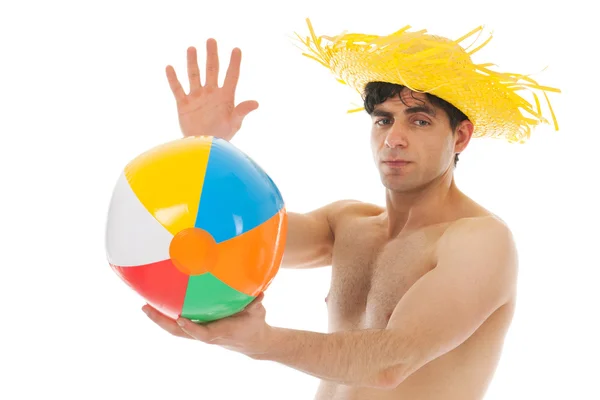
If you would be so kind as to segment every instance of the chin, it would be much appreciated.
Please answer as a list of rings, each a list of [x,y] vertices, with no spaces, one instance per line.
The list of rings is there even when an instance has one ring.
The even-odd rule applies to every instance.
[[[411,185],[411,183],[403,177],[393,176],[394,177],[384,176],[381,180],[385,188],[392,191],[397,192],[401,192],[413,190],[415,186],[413,182]]]

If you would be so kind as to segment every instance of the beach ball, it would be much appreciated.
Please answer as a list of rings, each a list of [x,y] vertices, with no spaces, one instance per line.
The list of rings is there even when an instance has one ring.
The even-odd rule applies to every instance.
[[[287,217],[283,199],[278,189],[267,173],[248,156],[226,140],[210,136],[198,136],[179,139],[155,147],[138,156],[125,166],[116,183],[110,201],[106,226],[106,252],[109,265],[123,281],[149,304],[173,319],[182,316],[197,322],[209,322],[230,316],[240,311],[269,286],[277,273],[282,259],[286,236]]]

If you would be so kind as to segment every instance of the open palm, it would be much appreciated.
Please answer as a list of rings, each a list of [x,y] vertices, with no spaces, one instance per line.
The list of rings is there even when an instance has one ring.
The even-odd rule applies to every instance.
[[[176,75],[174,68],[170,65],[166,67],[166,73],[169,84],[176,100],[180,127],[184,136],[193,136],[208,135],[230,140],[239,130],[245,117],[252,111],[258,108],[258,103],[253,100],[243,102],[235,106],[235,92],[239,78],[241,59],[241,50],[237,48],[233,49],[228,69],[222,87],[218,87],[219,69],[219,60],[216,40],[210,38],[206,43],[207,55],[205,84],[201,85],[201,80],[196,49],[190,46],[187,50],[187,69],[190,89],[187,95],[183,89],[181,84]]]

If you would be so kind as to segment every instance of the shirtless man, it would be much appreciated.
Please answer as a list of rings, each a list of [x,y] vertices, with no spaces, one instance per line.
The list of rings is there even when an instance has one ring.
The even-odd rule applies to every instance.
[[[457,109],[440,99],[404,88],[387,98],[381,94],[391,84],[381,83],[367,86],[365,107],[373,122],[371,134],[372,151],[385,191],[385,208],[348,199],[338,201],[305,214],[289,212],[287,239],[282,267],[298,269],[332,266],[332,280],[327,302],[329,317],[328,334],[269,326],[266,322],[262,294],[238,315],[204,325],[195,324],[182,318],[174,322],[147,305],[142,308],[154,322],[171,334],[225,347],[258,360],[272,360],[318,378],[321,382],[316,400],[384,399],[431,400],[482,400],[496,368],[515,309],[518,262],[513,237],[505,222],[458,190],[453,176],[457,155],[467,148],[475,126]],[[205,85],[201,84],[196,49],[190,46],[187,53],[190,92],[186,95],[171,65],[165,71],[176,100],[180,126],[184,136],[208,134],[231,140],[239,129],[245,116],[259,106],[254,100],[234,105],[234,94],[239,77],[241,50],[233,50],[223,87],[218,86],[219,64],[216,41],[208,39]]]

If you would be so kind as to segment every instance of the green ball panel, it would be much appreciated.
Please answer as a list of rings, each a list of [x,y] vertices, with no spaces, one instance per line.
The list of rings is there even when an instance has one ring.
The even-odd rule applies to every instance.
[[[195,322],[210,322],[230,316],[243,310],[254,298],[238,291],[227,285],[210,273],[206,273],[201,275],[190,276],[182,310],[182,317],[189,319]]]

